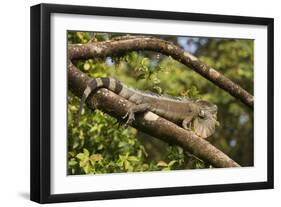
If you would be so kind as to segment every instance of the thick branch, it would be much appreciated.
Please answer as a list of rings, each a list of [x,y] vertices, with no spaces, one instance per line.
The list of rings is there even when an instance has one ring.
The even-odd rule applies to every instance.
[[[151,112],[146,112],[146,113],[137,115],[135,120],[132,125],[137,128],[168,143],[177,144],[193,154],[217,167],[239,167],[239,165],[234,161],[207,141],[199,137],[190,131],[187,131],[171,122],[166,120]],[[90,108],[98,108],[107,113],[119,119],[126,114],[128,108],[129,108],[134,104],[110,91],[106,89],[100,89],[88,99],[87,103]],[[91,80],[88,76],[79,70],[69,61],[68,68],[68,73],[69,87],[77,96],[81,97],[88,81]]]
[[[99,57],[103,57],[122,54],[128,52],[128,51],[145,50],[155,51],[172,57],[176,60],[182,63],[195,71],[221,88],[226,91],[234,97],[238,99],[251,108],[253,108],[254,102],[254,97],[241,87],[214,69],[198,60],[197,58],[170,42],[155,38],[151,37],[125,36],[124,37],[102,42],[91,43],[87,44],[77,44],[69,45],[68,52],[70,59],[83,59]]]

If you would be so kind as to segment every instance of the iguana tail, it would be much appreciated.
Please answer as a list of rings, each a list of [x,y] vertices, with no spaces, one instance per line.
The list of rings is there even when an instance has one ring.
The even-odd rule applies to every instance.
[[[123,88],[123,86],[120,81],[114,78],[110,78],[108,77],[106,78],[98,78],[94,79],[90,82],[88,84],[86,88],[83,93],[80,104],[79,109],[77,116],[76,123],[77,121],[77,126],[79,126],[80,117],[83,107],[84,104],[91,93],[96,90],[100,88],[106,88],[112,91],[117,94],[120,94]]]

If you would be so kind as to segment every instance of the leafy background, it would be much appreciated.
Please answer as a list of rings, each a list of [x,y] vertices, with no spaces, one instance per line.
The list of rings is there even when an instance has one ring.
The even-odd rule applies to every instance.
[[[253,112],[248,108],[222,90],[187,67],[168,56],[164,56],[159,53],[146,51],[137,52],[130,52],[122,56],[107,57],[103,59],[99,58],[75,61],[75,65],[82,71],[92,77],[104,77],[111,76],[116,77],[128,86],[161,94],[167,94],[175,96],[184,96],[196,99],[204,99],[216,104],[218,108],[218,118],[220,125],[213,136],[207,139],[214,145],[228,155],[242,166],[253,166]],[[112,117],[98,110],[93,111],[84,106],[79,127],[76,126],[75,119],[78,109],[80,99],[68,91],[68,154],[68,175],[104,173],[135,172],[211,168],[212,166],[189,153],[184,151],[181,147],[169,145],[157,139],[130,127],[126,129]],[[222,39],[218,38],[163,36],[159,35],[155,37],[172,42],[187,51],[193,54],[203,61],[246,89],[249,93],[253,93],[253,40],[239,39]],[[68,43],[84,43],[108,40],[114,37],[128,34],[84,32],[71,31],[67,33]]]

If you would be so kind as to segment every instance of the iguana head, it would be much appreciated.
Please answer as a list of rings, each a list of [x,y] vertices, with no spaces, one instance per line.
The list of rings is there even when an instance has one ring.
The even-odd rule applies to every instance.
[[[193,125],[194,132],[199,136],[203,138],[206,138],[212,135],[215,131],[215,128],[217,124],[218,126],[217,117],[217,106],[213,104],[206,101],[200,100],[199,100],[195,102],[197,103],[199,107],[199,111],[198,116],[194,118]]]

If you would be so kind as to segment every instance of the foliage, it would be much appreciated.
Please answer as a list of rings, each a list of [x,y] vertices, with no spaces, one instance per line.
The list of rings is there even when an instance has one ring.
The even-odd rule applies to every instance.
[[[80,60],[75,62],[76,66],[82,71],[92,77],[104,77],[111,76],[116,77],[124,83],[132,87],[157,93],[198,99],[202,98],[217,104],[219,109],[219,119],[221,126],[209,141],[244,166],[253,165],[253,113],[225,92],[174,59],[155,52],[143,51],[139,52],[135,51],[120,56],[90,59],[84,61]],[[171,146],[159,140],[144,134],[131,127],[125,128],[114,118],[98,110],[93,111],[84,106],[79,127],[76,126],[75,119],[79,104],[79,99],[68,90],[68,174],[75,174],[133,172],[154,171],[161,170],[165,171],[172,170],[207,168],[212,166],[185,151],[180,146]],[[165,37],[160,37],[173,42],[184,48],[191,46],[196,49],[194,52],[200,59],[218,70],[250,92],[253,93],[253,41],[210,38],[182,38],[180,43],[176,37],[169,36]],[[81,32],[68,32],[68,43],[83,43],[107,40],[122,34]]]

